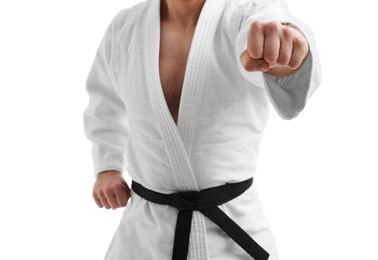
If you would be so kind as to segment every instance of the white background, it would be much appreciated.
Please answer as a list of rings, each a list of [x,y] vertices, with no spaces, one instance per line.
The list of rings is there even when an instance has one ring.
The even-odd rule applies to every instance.
[[[91,143],[84,137],[82,114],[88,102],[84,84],[99,43],[110,21],[119,10],[133,5],[139,1],[36,1],[2,1],[0,5],[0,88],[0,170],[0,259],[102,259],[120,220],[123,209],[109,210],[97,208],[91,196],[94,180],[92,173]],[[273,109],[261,145],[256,180],[263,207],[273,230],[281,260],[378,259],[377,242],[378,227],[377,192],[378,171],[377,160],[378,134],[377,45],[374,1],[313,1],[287,0],[291,12],[309,25],[315,33],[322,66],[322,82],[299,117],[289,121],[281,120]]]

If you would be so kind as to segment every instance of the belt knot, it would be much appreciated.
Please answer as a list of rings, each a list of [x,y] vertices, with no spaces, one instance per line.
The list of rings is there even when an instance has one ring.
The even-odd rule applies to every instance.
[[[198,210],[200,205],[199,203],[200,201],[201,192],[197,191],[185,191],[187,192],[182,192],[174,193],[169,195],[169,205],[174,207],[178,209],[180,211],[185,211]]]

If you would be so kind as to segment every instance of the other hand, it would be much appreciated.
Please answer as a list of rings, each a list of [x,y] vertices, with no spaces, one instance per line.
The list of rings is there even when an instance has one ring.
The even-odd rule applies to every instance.
[[[99,173],[98,174],[93,189],[93,197],[96,203],[100,208],[104,207],[108,209],[112,208],[113,210],[120,207],[125,207],[127,203],[129,198],[131,197],[131,193],[130,189],[119,171],[113,170],[109,170]]]

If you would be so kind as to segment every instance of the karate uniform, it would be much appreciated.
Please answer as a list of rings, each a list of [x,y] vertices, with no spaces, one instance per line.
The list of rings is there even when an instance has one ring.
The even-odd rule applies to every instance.
[[[93,145],[92,153],[94,165],[93,174],[112,169],[127,173],[134,180],[149,189],[166,194],[185,191],[199,191],[216,186],[243,181],[255,175],[259,145],[272,105],[283,119],[293,119],[304,109],[306,103],[320,83],[320,66],[313,33],[307,25],[291,15],[285,2],[280,0],[207,0],[202,9],[197,23],[188,58],[182,91],[177,126],[172,118],[161,87],[158,62],[160,37],[160,0],[149,0],[121,10],[110,23],[100,44],[86,82],[86,89],[89,95],[89,103],[83,114],[85,133]],[[178,209],[146,200],[132,190],[130,199],[124,210],[121,221],[106,253],[105,260],[171,260]],[[260,72],[246,72],[242,66],[239,57],[246,48],[248,29],[254,20],[289,22],[301,29],[309,43],[309,55],[299,71],[287,77],[276,77]],[[220,260],[253,259],[221,229],[199,211],[193,211],[187,260]],[[262,209],[255,178],[252,186],[236,198],[218,206],[225,213],[269,253],[269,260],[278,260],[273,234]]]

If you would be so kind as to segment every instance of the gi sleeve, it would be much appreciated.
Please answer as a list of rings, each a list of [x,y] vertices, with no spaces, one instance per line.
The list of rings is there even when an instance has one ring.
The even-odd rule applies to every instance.
[[[313,33],[309,26],[289,13],[288,6],[284,0],[258,0],[251,1],[250,8],[246,8],[241,24],[240,29],[237,35],[235,45],[235,51],[238,67],[240,72],[251,84],[265,89],[269,98],[275,109],[281,118],[288,120],[295,118],[304,108],[306,103],[320,83],[321,77],[320,63]],[[250,26],[256,20],[264,22],[277,21],[282,23],[288,22],[300,29],[307,39],[309,46],[309,53],[302,67],[296,72],[288,76],[276,77],[263,72],[249,72],[244,69],[240,60],[240,55],[247,47],[247,39]]]
[[[95,177],[102,171],[109,170],[117,170],[123,173],[126,161],[125,156],[126,147],[128,136],[129,124],[126,112],[126,106],[117,93],[116,89],[115,58],[115,41],[113,35],[116,16],[115,16],[105,32],[98,48],[86,82],[86,90],[89,96],[89,102],[83,113],[85,135],[92,142],[93,173]]]

